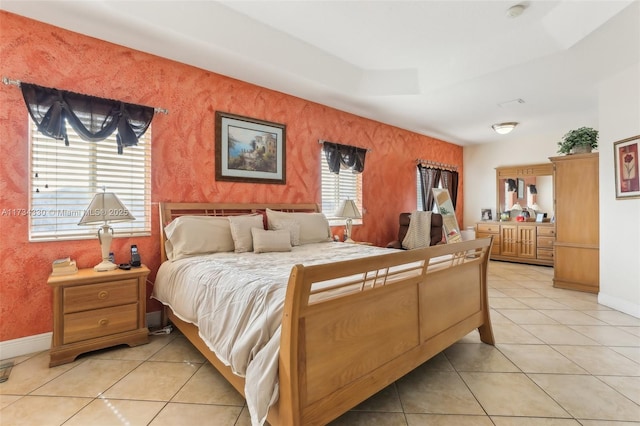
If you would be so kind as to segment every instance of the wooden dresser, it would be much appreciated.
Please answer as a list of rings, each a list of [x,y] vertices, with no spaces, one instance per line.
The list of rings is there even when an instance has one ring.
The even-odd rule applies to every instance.
[[[555,212],[557,233],[555,247],[554,287],[597,293],[599,289],[599,153],[575,154],[550,158],[554,167]]]
[[[555,239],[555,227],[553,223],[545,222],[540,223],[534,222],[523,222],[509,221],[503,222],[487,221],[476,223],[476,233],[478,238],[493,236],[494,240],[491,252],[491,259],[550,266],[554,265],[553,247]]]
[[[92,269],[81,269],[75,275],[49,276],[48,283],[53,289],[53,335],[50,353],[50,367],[70,362],[82,353],[121,344],[132,346],[148,343],[148,331],[145,320],[146,312],[146,279],[150,271],[147,267],[144,266],[127,271],[118,269],[106,272],[96,272]]]

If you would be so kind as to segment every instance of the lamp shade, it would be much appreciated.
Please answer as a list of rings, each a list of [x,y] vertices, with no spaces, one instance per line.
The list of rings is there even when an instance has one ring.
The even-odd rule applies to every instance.
[[[496,133],[503,135],[510,133],[518,124],[517,122],[505,122],[503,123],[498,123],[494,124],[491,126]]]
[[[345,199],[347,200],[342,200],[335,214],[336,217],[347,218],[361,218],[361,215],[354,201],[350,199]]]
[[[517,201],[511,208],[511,210],[523,210],[521,206]]]
[[[116,222],[131,221],[136,219],[123,204],[115,193],[107,192],[102,192],[96,194],[88,207],[85,211],[78,225],[89,225],[99,223]]]

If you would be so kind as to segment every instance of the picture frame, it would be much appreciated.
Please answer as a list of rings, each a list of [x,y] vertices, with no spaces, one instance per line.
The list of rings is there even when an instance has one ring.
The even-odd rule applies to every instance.
[[[640,174],[639,168],[640,135],[632,137],[614,142],[613,146],[614,150],[614,160],[616,195],[616,200],[640,198]]]
[[[481,220],[484,221],[491,221],[492,219],[492,210],[489,208],[482,208],[481,211]]]
[[[286,125],[224,112],[216,111],[215,116],[215,177],[217,181],[226,181],[250,183],[277,184],[286,184]]]
[[[538,223],[542,223],[544,221],[545,213],[537,213],[536,216],[536,222]]]
[[[525,183],[524,179],[522,179],[518,178],[517,195],[518,199],[524,199]]]

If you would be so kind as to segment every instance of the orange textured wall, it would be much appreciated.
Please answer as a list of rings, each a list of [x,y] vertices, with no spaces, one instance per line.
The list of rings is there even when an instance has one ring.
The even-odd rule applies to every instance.
[[[152,159],[153,236],[142,238],[116,238],[111,246],[117,258],[127,258],[129,244],[138,244],[143,260],[152,270],[151,282],[159,265],[159,249],[157,203],[163,201],[266,202],[320,202],[319,157],[321,153],[318,139],[324,139],[369,148],[364,175],[364,224],[354,228],[354,238],[382,245],[395,238],[398,213],[415,209],[415,158],[424,158],[458,166],[462,174],[462,147],[399,129],[311,102],[196,68],[105,42],[0,11],[0,51],[2,76],[51,87],[169,109],[169,115],[157,115],[153,122]],[[52,331],[51,289],[46,284],[52,259],[72,255],[81,267],[90,267],[99,262],[100,253],[97,240],[37,243],[28,242],[28,217],[12,211],[28,208],[29,162],[27,113],[18,87],[0,84],[0,262],[2,274],[0,285],[0,341]],[[287,124],[286,185],[255,185],[214,181],[214,114],[217,110]],[[458,196],[458,220],[462,217],[462,186]],[[150,300],[147,311],[159,310],[158,304]]]

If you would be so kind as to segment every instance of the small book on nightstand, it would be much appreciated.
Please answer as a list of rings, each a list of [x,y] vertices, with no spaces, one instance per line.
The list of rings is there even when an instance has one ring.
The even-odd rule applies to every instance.
[[[57,259],[53,261],[52,266],[52,276],[68,275],[77,273],[78,269],[76,265],[76,261],[71,259],[68,256],[67,258]]]

